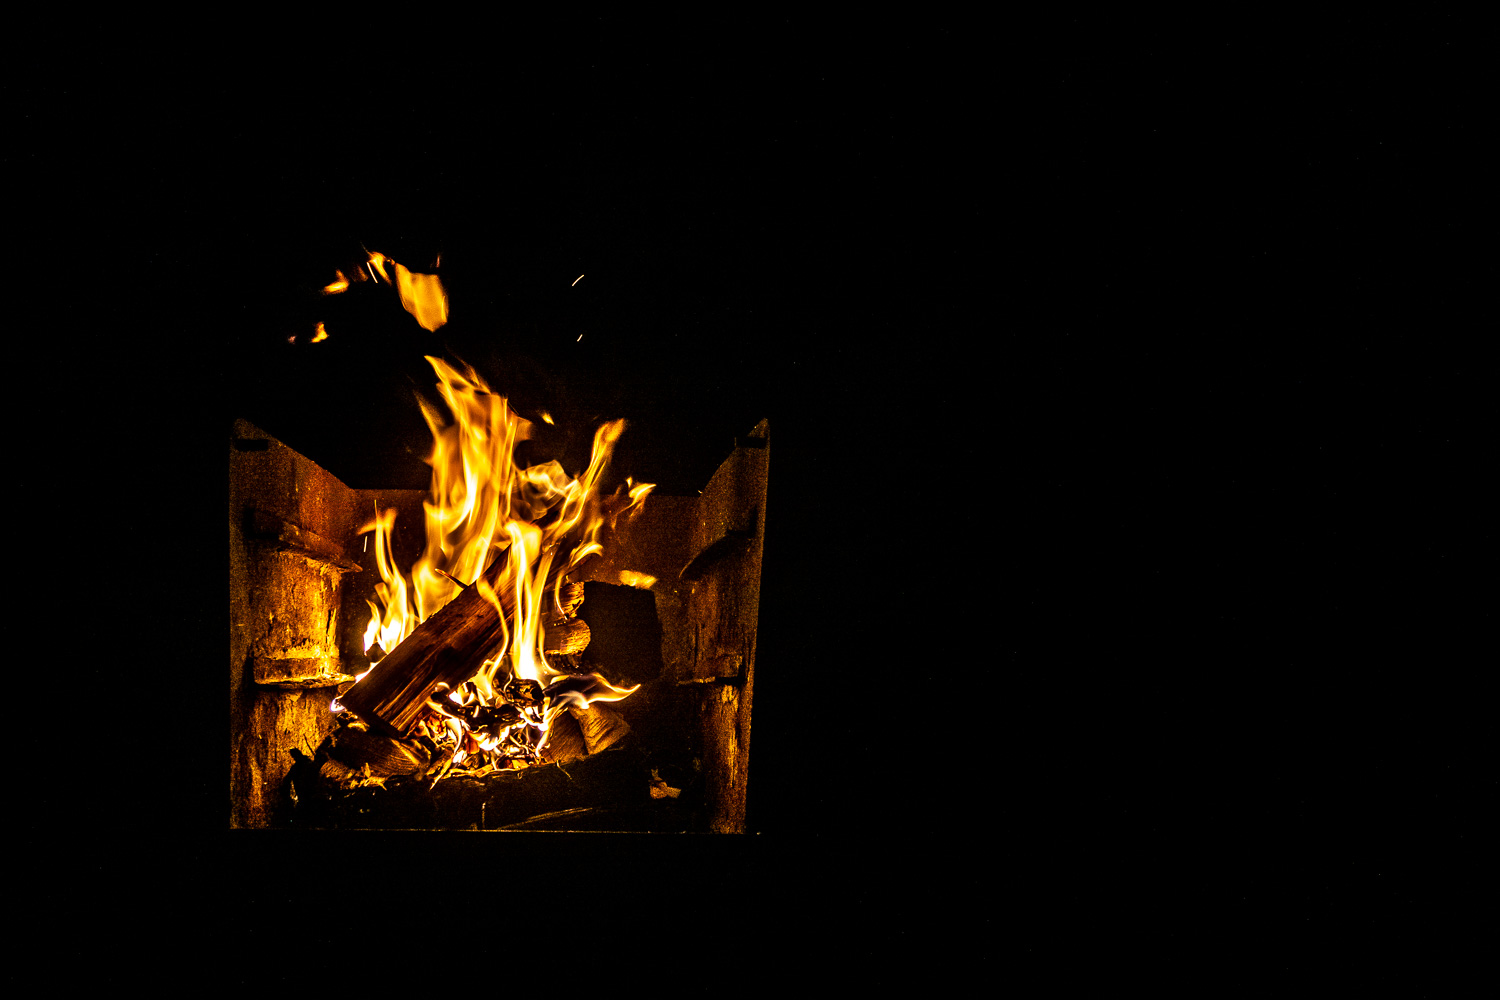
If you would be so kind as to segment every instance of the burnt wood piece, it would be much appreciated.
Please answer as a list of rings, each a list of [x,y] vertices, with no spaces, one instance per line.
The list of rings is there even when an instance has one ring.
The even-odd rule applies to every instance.
[[[379,664],[338,699],[344,707],[366,722],[370,727],[391,736],[406,736],[426,708],[427,699],[440,683],[454,687],[471,678],[503,639],[507,625],[501,621],[501,611],[483,597],[478,586],[469,586],[420,625]],[[497,594],[507,620],[514,613],[515,591],[506,586]],[[551,593],[565,570],[561,565],[553,567],[545,583],[547,593]],[[559,551],[571,551],[570,544]],[[556,560],[565,565],[565,558]]]
[[[580,582],[565,582],[560,589],[560,609],[554,602],[554,595],[550,588],[547,597],[547,602],[543,610],[544,622],[552,625],[570,620],[577,614],[585,598],[584,584]]]
[[[560,599],[550,589],[540,613],[542,618],[541,637],[541,650],[549,656],[572,656],[582,653],[589,645],[591,638],[590,628],[586,622],[575,617],[584,599],[584,587],[582,583],[565,583],[561,589]]]
[[[691,781],[692,756],[685,746],[680,753],[669,754],[658,748],[649,751],[626,740],[609,752],[560,765],[540,765],[516,771],[495,772],[480,778],[456,775],[432,785],[431,778],[417,774],[394,777],[383,784],[346,789],[320,776],[311,765],[293,774],[297,792],[284,825],[292,828],[445,830],[546,829],[608,831],[701,832],[705,829]],[[684,788],[679,798],[653,798],[652,772],[657,769],[668,784]]]
[[[595,703],[586,709],[570,708],[569,713],[578,724],[588,753],[596,754],[615,744],[630,731],[630,726],[619,713],[605,705]]]
[[[578,722],[567,713],[560,713],[552,722],[549,728],[546,742],[542,749],[542,760],[549,763],[566,764],[585,758],[590,753]]]
[[[576,655],[583,652],[589,644],[591,637],[590,629],[587,623],[579,618],[570,622],[545,624],[542,628],[541,645],[543,652],[549,655]]]
[[[376,777],[388,777],[422,772],[432,763],[430,751],[416,740],[397,740],[351,726],[336,730],[325,743],[320,754],[323,776],[336,780],[358,772],[368,764],[370,774]]]

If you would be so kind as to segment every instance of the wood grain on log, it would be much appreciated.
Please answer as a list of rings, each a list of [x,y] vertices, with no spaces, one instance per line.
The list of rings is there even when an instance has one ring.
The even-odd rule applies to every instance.
[[[567,713],[562,713],[553,719],[548,731],[547,741],[542,749],[542,758],[545,762],[564,764],[587,757],[590,753],[578,722]]]
[[[373,728],[392,736],[406,736],[425,709],[426,698],[442,683],[454,687],[469,679],[504,640],[507,626],[501,619],[501,611],[482,595],[478,586],[469,586],[420,625],[381,662],[339,699],[342,705]],[[497,596],[507,618],[514,612],[515,595],[512,587],[503,587]],[[546,579],[546,592],[551,594],[564,569],[555,565]]]
[[[630,730],[630,726],[619,713],[603,704],[594,703],[588,709],[570,708],[568,713],[578,722],[588,753],[594,754],[606,749],[624,737]]]
[[[579,618],[570,622],[543,625],[541,643],[543,652],[549,655],[575,655],[583,652],[589,645],[591,634],[588,624]]]

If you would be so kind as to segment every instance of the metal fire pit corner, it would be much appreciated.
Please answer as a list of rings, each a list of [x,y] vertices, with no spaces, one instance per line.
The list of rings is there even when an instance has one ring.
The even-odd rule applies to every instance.
[[[270,826],[278,792],[292,764],[291,749],[314,749],[332,726],[328,705],[339,682],[353,679],[339,657],[344,574],[360,571],[341,547],[353,517],[353,491],[317,465],[242,419],[234,424],[229,467],[231,742],[231,827]]]
[[[768,471],[768,421],[762,420],[723,463],[697,498],[651,496],[636,516],[622,523],[605,547],[606,555],[586,571],[585,579],[640,586],[642,575],[655,578],[650,585],[662,630],[663,680],[693,689],[709,829],[715,832],[744,833],[752,706]]]

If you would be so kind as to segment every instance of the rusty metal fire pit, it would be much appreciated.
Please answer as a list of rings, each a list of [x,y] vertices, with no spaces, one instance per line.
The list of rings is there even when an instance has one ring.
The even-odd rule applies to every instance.
[[[608,749],[517,772],[429,782],[412,779],[330,795],[312,757],[337,726],[332,699],[366,669],[363,628],[377,576],[359,529],[376,509],[395,508],[410,532],[418,534],[425,491],[354,489],[269,434],[242,419],[233,426],[229,452],[231,825],[236,828],[541,829],[744,832],[768,458],[768,423],[762,420],[734,449],[697,497],[651,495],[644,507],[606,536],[603,554],[579,568],[574,579],[588,592],[580,616],[593,625],[592,659],[602,673],[642,687],[617,707],[630,732],[601,741]],[[598,734],[580,733],[590,746]]]

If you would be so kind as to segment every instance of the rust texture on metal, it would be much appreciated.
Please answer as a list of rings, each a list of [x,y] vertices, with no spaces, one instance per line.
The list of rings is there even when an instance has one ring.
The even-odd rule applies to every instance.
[[[333,726],[327,707],[335,684],[348,673],[340,665],[340,582],[348,560],[334,539],[344,535],[353,516],[353,492],[320,467],[248,422],[238,420],[233,427],[229,459],[231,749],[231,826],[262,827],[270,824],[275,794],[291,767],[290,749],[317,747]],[[304,692],[314,685],[327,685],[325,694]]]
[[[421,491],[368,491],[351,489],[330,473],[250,422],[238,419],[232,427],[228,457],[230,581],[230,824],[234,827],[265,827],[273,822],[274,799],[293,762],[290,751],[315,749],[334,728],[329,706],[337,687],[365,669],[362,645],[364,599],[372,596],[379,574],[361,571],[359,556],[373,569],[372,557],[362,554],[357,530],[381,505],[420,511]]]
[[[310,561],[323,563],[335,572],[359,572],[362,567],[346,558],[343,547],[315,533],[259,509],[250,509],[246,519],[246,535],[269,549],[291,552],[302,556]]]

